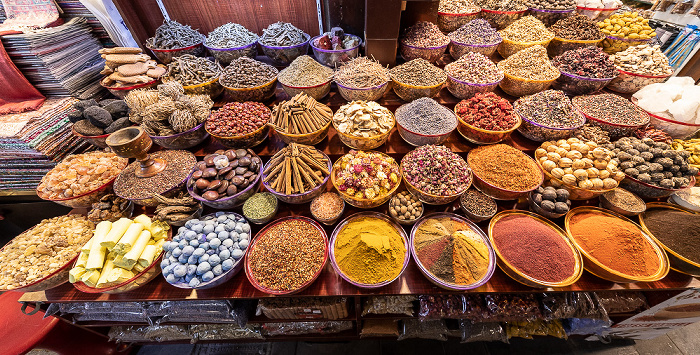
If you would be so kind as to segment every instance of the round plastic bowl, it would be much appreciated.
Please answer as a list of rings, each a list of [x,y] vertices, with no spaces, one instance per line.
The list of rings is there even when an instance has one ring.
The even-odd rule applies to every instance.
[[[203,43],[204,37],[202,42],[186,47],[171,49],[159,49],[153,48],[146,46],[161,63],[165,64],[169,64],[173,58],[181,56],[186,54],[190,54],[196,56],[201,56],[204,54],[205,50]]]
[[[149,136],[156,144],[164,148],[177,150],[182,149],[187,149],[196,146],[205,140],[209,135],[205,129],[205,122],[202,123],[187,131],[167,136]]]
[[[501,30],[525,15],[528,10],[527,8],[523,10],[517,11],[503,11],[491,10],[482,8],[480,15],[485,20],[494,28],[498,30]]]
[[[346,205],[344,201],[343,202],[343,203],[341,211],[336,216],[329,219],[326,219],[320,218],[313,213],[313,210],[311,210],[311,214],[315,220],[316,219],[319,222],[325,225],[330,226],[334,225],[343,215],[345,211],[345,207]]]
[[[104,85],[103,81],[100,81],[100,85],[109,91],[113,95],[119,99],[123,99],[131,91],[137,89],[150,89],[156,87],[158,83],[158,78],[151,81],[146,83],[145,83],[128,86],[124,86],[118,87]]]
[[[375,208],[389,201],[399,188],[400,183],[397,183],[386,195],[372,199],[358,198],[348,194],[338,188],[339,186],[336,180],[336,175],[332,172],[340,169],[339,164],[341,160],[337,159],[333,166],[333,171],[331,171],[331,182],[339,195],[344,201],[352,206],[359,208]],[[374,151],[372,153],[380,154],[386,159],[390,158],[387,154]],[[400,167],[397,165],[399,172],[400,174]]]
[[[478,10],[473,12],[465,13],[454,13],[438,12],[437,17],[437,23],[438,27],[441,31],[445,33],[455,31],[463,25],[477,18],[482,10]]]
[[[37,186],[36,192],[38,197],[44,200],[54,202],[60,205],[73,208],[91,208],[92,204],[98,202],[105,195],[112,193],[112,187],[117,176],[114,177],[101,186],[91,191],[73,197],[60,199],[49,199],[43,192],[39,191]],[[124,169],[127,165],[127,160],[123,158],[123,163],[120,169]]]
[[[436,96],[440,91],[444,85],[445,81],[435,85],[429,86],[416,86],[402,83],[396,80],[392,79],[392,87],[397,96],[403,100],[409,102],[419,98],[426,97],[430,98]]]
[[[237,260],[233,259],[235,263],[232,268],[215,277],[211,280],[207,282],[201,282],[198,286],[194,287],[190,287],[188,283],[168,283],[171,285],[178,288],[185,289],[207,289],[215,287],[225,283],[231,279],[243,269],[244,265],[244,260],[247,255],[250,245],[244,252],[244,256]],[[243,218],[245,221],[245,218],[239,214],[232,212],[225,212],[228,214],[234,214],[238,218]],[[210,216],[216,214],[210,214],[205,216]],[[252,244],[252,239],[249,239],[251,242]]]
[[[352,48],[337,50],[330,50],[318,48],[316,45],[318,39],[323,36],[317,36],[311,39],[310,43],[315,57],[321,64],[335,68],[340,63],[346,62],[358,56],[360,46],[362,45],[362,40],[357,36],[348,34],[346,35],[356,39],[358,44]]]
[[[330,250],[330,256],[331,264],[336,273],[349,283],[360,288],[377,288],[385,286],[397,280],[404,272],[410,260],[409,241],[403,227],[395,222],[387,215],[375,212],[365,211],[367,212],[362,212],[356,213],[346,218],[333,230],[329,246]],[[337,236],[342,229],[350,222],[356,218],[368,217],[380,219],[385,221],[392,225],[402,238],[406,251],[404,255],[404,261],[401,271],[393,279],[374,284],[369,284],[357,282],[350,279],[338,266],[335,256],[335,245]]]
[[[353,149],[362,150],[370,150],[378,147],[384,144],[387,140],[389,136],[393,129],[393,127],[386,132],[382,134],[369,137],[362,137],[351,135],[344,133],[340,132],[337,128],[334,121],[333,125],[336,132],[338,136],[342,143],[349,147]],[[394,125],[396,124],[396,120],[394,119]],[[392,116],[393,119],[393,113]]]
[[[504,78],[502,75],[501,79],[495,82],[483,84],[466,82],[455,78],[448,74],[447,77],[447,88],[450,93],[454,96],[459,99],[467,99],[473,96],[478,93],[493,92],[495,89]]]
[[[302,43],[290,46],[269,46],[259,42],[262,49],[263,53],[275,63],[281,65],[288,65],[298,57],[308,53],[310,35],[305,34],[305,41]]]
[[[251,223],[257,224],[259,225],[268,223],[271,220],[277,215],[279,208],[279,202],[276,197],[274,200],[274,209],[267,215],[263,217],[259,218],[253,218],[244,214],[245,218]],[[274,199],[274,195],[268,192],[259,192],[261,193],[259,194],[272,196]]]
[[[628,39],[611,36],[607,36],[602,42],[602,47],[604,51],[609,54],[614,54],[618,52],[623,51],[632,46],[650,43],[652,39]]]
[[[232,100],[240,102],[251,101],[264,101],[274,96],[276,88],[277,78],[275,78],[264,84],[250,88],[236,88],[224,86],[222,85]]]
[[[295,143],[307,145],[314,145],[319,143],[326,138],[332,123],[330,120],[324,127],[317,131],[311,133],[301,134],[291,134],[279,131],[275,129],[276,133],[280,139],[287,144],[294,142]]]
[[[421,58],[433,63],[440,59],[445,52],[449,43],[447,43],[444,45],[432,47],[422,47],[409,45],[401,41],[400,46],[400,53],[406,62],[414,59]]]
[[[544,169],[541,165],[539,161],[536,161],[541,170],[542,170],[545,177],[545,181],[550,185],[556,188],[561,188],[569,191],[569,200],[589,200],[597,197],[602,194],[615,189],[616,188],[606,189],[600,189],[596,190],[592,189],[584,189],[577,186],[572,185],[568,184],[557,178],[552,175]]]
[[[566,215],[566,213],[557,213],[545,210],[533,200],[533,195],[534,191],[528,194],[528,204],[531,211],[540,215],[546,218],[552,219],[556,219],[562,217]]]
[[[692,136],[700,130],[700,124],[682,122],[656,115],[645,110],[650,118],[649,124],[669,134],[673,139],[683,139]],[[631,101],[637,105],[637,98],[632,97]]]
[[[574,109],[574,113],[579,117],[579,123],[571,127],[549,127],[535,122],[516,111],[523,123],[518,127],[518,131],[525,137],[531,140],[539,142],[554,140],[565,139],[571,136],[575,130],[583,126],[586,121],[582,114],[576,109]]]
[[[481,8],[479,10],[462,14],[455,14],[447,12],[438,12],[437,24],[440,31],[445,32],[451,32],[461,27],[466,24],[470,21],[478,18],[481,11]]]
[[[646,210],[646,207],[640,211],[629,211],[615,205],[610,201],[608,197],[608,193],[604,193],[599,196],[600,206],[601,207],[612,211],[627,217],[633,217],[638,215],[642,213]],[[644,201],[636,195],[633,195],[634,200],[644,205]],[[619,190],[624,190],[623,188]]]
[[[450,290],[464,291],[477,288],[487,283],[493,274],[496,267],[496,255],[485,233],[476,225],[471,221],[453,213],[447,213],[443,212],[430,214],[423,217],[418,220],[413,227],[410,234],[410,252],[418,267],[424,276],[434,284],[439,287]],[[432,218],[449,218],[468,225],[474,233],[481,237],[484,243],[487,247],[489,252],[487,270],[482,278],[470,284],[457,284],[443,280],[433,274],[423,265],[416,252],[414,242],[415,235],[419,227],[427,220]]]
[[[504,189],[493,185],[485,181],[481,178],[472,170],[473,182],[474,187],[483,193],[497,200],[516,200],[521,197],[525,197],[529,193],[541,185],[544,179],[544,175],[542,175],[539,183],[530,189],[522,191],[516,191]],[[467,164],[472,165],[469,161],[470,156],[468,153],[467,158]],[[529,159],[536,163],[535,160],[528,156]]]
[[[487,57],[493,55],[502,41],[492,44],[486,44],[482,45],[476,44],[467,44],[458,42],[451,40],[448,50],[452,58],[456,60],[468,52],[473,52],[482,54]]]
[[[408,143],[413,146],[420,146],[424,145],[431,144],[435,145],[440,144],[447,140],[457,126],[456,124],[454,128],[447,132],[442,134],[431,135],[418,133],[411,131],[404,127],[397,121],[396,124],[399,135]],[[455,121],[457,121],[457,117],[455,117]]]
[[[496,131],[488,130],[476,127],[465,122],[462,118],[458,116],[458,121],[457,130],[462,137],[472,143],[481,145],[498,143],[505,139],[515,130],[521,125],[522,121],[519,115],[515,114],[513,116],[518,120],[512,127],[505,131]]]
[[[221,210],[231,209],[241,205],[256,192],[258,191],[262,181],[262,176],[263,168],[261,163],[260,165],[256,180],[241,191],[234,195],[211,201],[204,198],[198,195],[194,192],[194,183],[191,173],[187,180],[187,191],[192,197],[206,206],[216,209]]]
[[[329,255],[329,246],[327,234],[324,229],[315,221],[307,217],[299,216],[289,216],[277,220],[273,223],[266,226],[256,234],[247,250],[254,250],[258,241],[265,236],[267,230],[280,223],[291,220],[300,220],[309,224],[318,230],[321,234],[323,236],[325,249],[323,261],[318,270],[309,280],[296,289],[283,291],[269,289],[261,285],[254,276],[250,267],[249,253],[247,251],[245,258],[245,273],[250,283],[258,290],[265,293],[275,295],[288,295],[300,292],[312,284],[320,275],[323,271]]]
[[[531,95],[543,91],[549,88],[559,76],[549,80],[531,80],[510,75],[510,74],[505,73],[503,79],[499,85],[502,90],[509,95],[517,97]]]
[[[423,216],[425,212],[425,207],[423,202],[421,202],[421,212],[419,216],[417,218],[409,220],[403,219],[398,218],[398,217],[393,215],[389,210],[387,213],[388,217],[389,216],[397,223],[404,226],[411,226]],[[394,195],[391,199],[390,204],[393,203],[393,200],[397,199],[399,195]]]
[[[575,9],[559,10],[541,9],[529,8],[529,14],[534,17],[543,22],[546,27],[550,27],[559,20],[569,16],[573,13]]]
[[[628,72],[618,69],[619,75],[608,84],[608,89],[621,93],[634,93],[638,91],[643,87],[651,84],[664,82],[673,74],[657,76],[639,74]]]
[[[73,126],[72,124],[71,129],[73,135],[81,138],[93,145],[100,148],[107,148],[106,139],[109,135],[110,134],[106,134],[95,136],[86,136],[79,133],[75,131],[74,124]]]
[[[614,212],[605,210],[597,207],[582,206],[572,209],[566,217],[564,223],[569,238],[580,252],[583,258],[584,268],[593,275],[606,280],[622,283],[641,282],[650,282],[657,281],[665,277],[668,273],[670,269],[667,255],[661,247],[639,226],[627,218]],[[638,227],[644,238],[652,247],[659,261],[659,268],[653,275],[639,276],[634,276],[621,273],[608,267],[589,254],[570,232],[570,224],[572,219],[579,213],[590,213],[592,212],[618,218],[633,224]]]
[[[457,194],[443,196],[430,194],[422,191],[417,188],[410,183],[407,179],[406,174],[402,167],[401,169],[403,181],[408,191],[422,202],[426,204],[433,205],[442,205],[450,203],[454,201],[459,198],[462,194],[468,190],[472,183],[473,177],[472,173],[469,174],[469,180],[465,189]]]
[[[490,242],[498,258],[498,265],[501,270],[514,280],[528,286],[537,288],[548,287],[561,287],[568,286],[576,282],[582,276],[583,270],[583,261],[581,255],[566,233],[561,227],[538,215],[530,212],[517,210],[509,210],[498,213],[490,222],[488,232]],[[502,256],[493,239],[493,228],[500,219],[513,215],[521,215],[530,217],[539,221],[556,232],[565,242],[573,254],[574,258],[574,269],[571,275],[567,278],[558,282],[549,282],[537,279],[523,273],[510,264],[507,259]]]
[[[669,260],[670,268],[676,271],[694,276],[700,276],[700,263],[694,262],[677,253],[654,236],[645,224],[646,212],[640,216],[640,224],[643,230],[658,244],[666,251]],[[667,203],[659,203],[656,202],[648,204],[648,210],[657,209],[669,209],[675,211],[685,212],[690,214],[694,213],[692,212]]]
[[[227,66],[231,62],[236,59],[244,56],[249,57],[255,59],[257,52],[257,40],[247,45],[238,47],[226,48],[219,48],[207,46],[205,42],[204,46],[214,59],[220,62],[223,66]]]
[[[619,9],[619,7],[615,8],[592,8],[582,7],[576,6],[576,12],[584,15],[597,22],[602,21],[610,17],[613,13]]]
[[[567,51],[589,46],[597,46],[604,38],[596,40],[573,40],[554,37],[547,47],[547,52],[551,59]]]
[[[254,147],[262,143],[267,137],[270,129],[268,125],[263,125],[255,131],[244,135],[238,136],[234,136],[226,137],[217,135],[207,131],[213,138],[227,148],[234,149],[245,149],[249,148]]]
[[[669,189],[645,183],[627,175],[620,183],[620,187],[621,187],[639,196],[639,197],[648,199],[663,198],[667,197],[677,192],[688,189],[694,186],[696,182],[696,177],[691,177],[688,187],[676,189]]]
[[[509,40],[504,38],[497,48],[498,53],[504,58],[506,58],[516,53],[521,50],[537,45],[540,45],[546,48],[552,40],[551,38],[546,40],[541,41],[529,42],[518,42]]]
[[[389,90],[390,86],[390,80],[384,83],[377,86],[366,88],[353,88],[344,86],[336,81],[336,85],[338,86],[338,90],[342,97],[347,101],[361,100],[368,101],[376,101],[382,97]]]
[[[579,109],[579,110],[583,115],[586,119],[587,123],[597,126],[606,131],[610,134],[611,138],[618,137],[628,136],[632,136],[637,129],[644,127],[649,123],[648,119],[641,124],[635,125],[629,125],[617,124],[604,121],[589,115]],[[575,106],[575,98],[571,101]],[[641,109],[640,109],[641,111],[646,112]]]
[[[588,78],[560,71],[561,74],[552,85],[553,89],[564,91],[568,95],[572,96],[585,95],[595,93],[601,90],[615,78]]]
[[[142,271],[138,273],[132,278],[119,284],[112,286],[100,288],[94,287],[90,287],[80,281],[73,283],[73,286],[78,290],[85,293],[94,293],[116,294],[130,291],[146,284],[157,277],[162,272],[159,266],[163,255],[163,250],[156,256],[151,264]],[[172,240],[172,228],[169,228],[166,240]],[[74,266],[77,261],[71,265]]]
[[[304,93],[312,97],[317,100],[319,100],[326,96],[330,92],[331,88],[332,79],[329,78],[327,82],[311,86],[301,87],[297,87],[284,84],[280,80],[280,83],[286,94],[292,97],[300,93]]]
[[[183,86],[185,94],[192,95],[208,95],[212,100],[218,97],[224,90],[223,86],[221,86],[219,82],[219,77],[217,77],[207,82],[195,85]]]
[[[326,191],[326,187],[332,173],[333,166],[330,159],[326,154],[319,150],[316,151],[324,156],[327,161],[327,168],[329,173],[320,184],[308,191],[303,193],[287,195],[272,189],[269,183],[264,181],[267,175],[262,176],[264,188],[275,196],[281,201],[291,204],[302,204],[310,201],[321,194]],[[269,165],[270,161],[268,161],[262,171],[266,170]]]

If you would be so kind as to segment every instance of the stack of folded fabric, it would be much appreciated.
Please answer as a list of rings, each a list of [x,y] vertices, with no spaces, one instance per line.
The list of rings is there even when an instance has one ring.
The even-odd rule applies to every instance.
[[[85,7],[79,0],[55,0],[56,3],[61,11],[60,18],[66,18],[81,17],[85,18],[92,29],[94,34],[104,47],[112,47],[116,46],[103,26],[98,19],[94,16],[92,12]]]
[[[25,33],[2,36],[2,41],[8,54],[16,66],[41,93],[47,96],[73,96],[81,99],[105,97],[108,93],[99,83],[101,77],[100,72],[104,66],[104,61],[97,51],[103,47],[92,34],[91,29],[85,18],[72,18],[62,25],[33,31]]]
[[[67,113],[72,110],[72,106],[77,100],[70,98],[47,101],[40,111],[39,115],[33,118],[17,133],[11,136],[5,137],[0,136],[0,190],[34,190],[44,175],[57,163],[68,155],[95,149],[94,147],[71,133],[71,124],[67,117]],[[0,127],[3,127],[3,121],[11,121],[19,119],[20,115],[9,115],[0,117]]]

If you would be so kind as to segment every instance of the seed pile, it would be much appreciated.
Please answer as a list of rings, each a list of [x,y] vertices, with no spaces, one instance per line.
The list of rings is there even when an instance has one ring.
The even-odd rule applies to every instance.
[[[404,191],[392,197],[389,203],[389,214],[393,217],[403,221],[409,221],[416,220],[423,212],[423,207],[420,200],[407,191]]]
[[[487,45],[501,43],[502,38],[498,31],[491,27],[487,21],[483,19],[475,19],[462,26],[456,30],[448,34],[448,37],[453,41],[457,43],[477,45]]]
[[[499,32],[502,38],[515,42],[541,42],[550,40],[554,38],[554,33],[548,30],[542,22],[536,18],[528,15],[515,21]]]
[[[397,123],[410,132],[417,133],[423,135],[440,135],[448,133],[455,129],[457,125],[457,119],[454,113],[446,107],[438,103],[433,99],[423,97],[403,105],[396,110],[395,115]]]
[[[309,37],[309,35],[305,33],[300,29],[289,23],[281,22],[277,22],[272,24],[271,24],[265,29],[263,29],[263,35],[259,38],[259,42],[264,45],[277,47],[292,46],[304,43]]]
[[[407,182],[420,191],[433,195],[444,196],[457,195],[467,190],[471,183],[471,171],[463,158],[445,146],[429,145],[424,145],[413,150],[405,155],[401,162],[401,167]]]
[[[207,119],[206,128],[210,133],[220,136],[227,137],[234,137],[241,136],[252,133],[256,131],[267,124],[271,118],[270,110],[263,104],[258,102],[231,102],[226,104],[219,110],[212,112],[211,116]]]
[[[640,198],[634,194],[626,190],[619,188],[603,193],[603,197],[614,206],[626,211],[633,213],[639,213],[645,211],[646,205],[644,201]]]
[[[552,59],[552,64],[558,68],[562,72],[588,78],[594,78],[598,79],[605,78],[613,78],[617,76],[618,71],[610,57],[598,47],[593,46],[589,46],[567,51],[560,55]]]
[[[306,54],[298,57],[286,68],[279,72],[278,80],[285,85],[297,87],[303,87],[312,86],[328,82],[331,78],[333,74],[333,70],[330,68],[323,65]]]
[[[700,263],[700,249],[697,245],[697,241],[700,236],[700,217],[699,215],[681,211],[666,209],[655,209],[645,212],[644,219],[644,223],[654,237],[670,249],[693,262]]]
[[[402,39],[402,43],[408,45],[418,47],[435,47],[446,46],[450,41],[448,37],[440,31],[440,29],[434,23],[426,21],[419,21],[418,23],[406,29]]]
[[[550,28],[554,33],[557,38],[572,40],[599,40],[604,38],[604,35],[600,30],[597,24],[588,17],[588,16],[580,14],[573,14],[558,21]]]
[[[630,101],[620,96],[613,94],[600,94],[598,95],[588,95],[575,97],[572,101],[576,107],[585,114],[602,121],[619,125],[643,125],[649,121],[649,117],[647,113]]]
[[[468,155],[468,160],[469,166],[477,176],[486,182],[499,188],[514,191],[528,191],[537,187],[542,182],[542,172],[536,163],[521,151],[516,148],[503,144],[493,144],[495,145],[482,146],[471,150]]]
[[[274,106],[272,110],[272,118],[271,123],[277,131],[292,134],[306,134],[316,132],[325,127],[331,120],[333,116],[332,110],[327,106],[320,103],[311,97],[301,92],[290,99]]]
[[[184,184],[186,179],[197,163],[196,158],[192,153],[182,150],[162,150],[156,152],[150,153],[151,158],[157,158],[162,159],[168,162],[165,169],[161,172],[149,178],[140,178],[135,175],[135,171],[140,168],[140,164],[136,162],[129,164],[117,178],[114,185],[114,191],[118,196],[132,200],[150,199],[156,194],[162,194],[176,187]]]
[[[384,84],[390,80],[390,73],[388,68],[384,67],[378,62],[367,57],[357,57],[343,64],[333,75],[335,82],[346,87],[355,88],[370,88]]]
[[[25,286],[38,281],[57,271],[72,259],[77,256],[81,248],[92,236],[95,224],[81,215],[67,215],[43,220],[31,229],[24,232],[10,241],[0,252],[0,290],[10,290]]]
[[[162,78],[163,82],[176,81],[185,86],[190,86],[205,83],[213,80],[219,76],[221,69],[220,65],[205,58],[196,57],[189,54],[173,58],[173,60],[168,66],[168,71]]]
[[[280,193],[287,195],[304,193],[320,185],[329,174],[328,163],[328,159],[313,147],[294,143],[292,143],[273,155],[264,171],[264,182],[268,184],[271,189]]]
[[[521,50],[498,63],[498,68],[509,75],[529,80],[552,80],[557,78],[560,74],[557,68],[552,65],[548,58],[546,49],[540,45],[535,45]]]
[[[495,200],[475,189],[468,189],[460,198],[460,204],[461,208],[476,216],[487,217],[493,216],[497,211],[497,205]]]
[[[310,205],[311,214],[317,219],[323,221],[328,221],[337,218],[342,212],[344,208],[344,202],[337,193],[331,192],[325,192],[313,199]]]
[[[195,194],[207,200],[212,201],[233,196],[237,194],[257,181],[261,164],[261,160],[251,150],[239,149],[223,151],[205,156],[203,161],[197,163],[188,183]]]
[[[598,126],[595,126],[587,123],[580,128],[574,131],[573,137],[577,138],[583,141],[592,141],[600,145],[606,144],[610,143],[609,132],[605,131]]]
[[[256,238],[255,244],[248,257],[252,277],[265,288],[277,291],[288,291],[295,290],[311,280],[315,274],[319,272],[325,261],[326,242],[320,231],[310,223],[304,220],[296,219],[281,221],[274,225],[263,234]]]
[[[576,0],[528,0],[528,7],[534,9],[560,10],[570,10],[576,8]]]
[[[570,100],[562,91],[556,90],[547,90],[535,94],[523,97],[515,101],[513,105],[516,111],[527,119],[538,124],[548,127],[563,128],[568,128],[581,126],[586,119],[575,110]]]
[[[445,66],[445,72],[454,79],[470,83],[483,84],[488,84],[500,81],[503,77],[503,72],[487,57],[482,54],[473,52],[468,52],[455,61]]]
[[[116,177],[126,165],[126,159],[119,157],[115,154],[98,151],[68,156],[45,175],[37,188],[37,192],[42,198],[52,200],[69,198],[82,195],[89,192],[97,189]]]
[[[235,23],[228,23],[218,27],[208,34],[205,43],[208,47],[217,48],[234,48],[248,45],[258,40],[258,36],[239,24]]]
[[[141,125],[148,134],[156,136],[166,136],[187,131],[204,122],[209,115],[213,102],[208,95],[185,95],[183,86],[177,80],[158,85],[158,90],[133,90],[124,99],[130,109],[130,121]]]
[[[445,82],[447,76],[443,70],[422,58],[417,58],[390,69],[391,78],[395,81],[404,84],[416,86],[434,86]]]
[[[226,87],[239,88],[251,88],[263,85],[273,80],[278,75],[278,71],[275,67],[248,57],[240,57],[231,62],[221,73],[220,80],[220,84]]]
[[[438,12],[454,14],[474,13],[481,9],[471,0],[440,0],[438,8]]]
[[[660,49],[658,45],[653,46],[645,45],[640,45],[636,46],[632,46],[621,52],[615,53],[611,58],[617,67],[622,70],[628,72],[645,75],[669,75],[673,73],[673,69],[669,64],[668,58]]]
[[[340,107],[333,117],[333,123],[336,130],[342,133],[354,136],[368,138],[386,133],[393,128],[395,120],[393,114],[386,108],[373,101],[353,101]]]
[[[277,208],[278,201],[276,197],[270,193],[266,192],[257,193],[248,198],[243,205],[242,210],[245,217],[249,220],[258,222],[268,220],[276,210]]]
[[[491,92],[479,93],[469,99],[460,101],[455,107],[455,112],[462,120],[468,124],[478,128],[495,131],[504,131],[513,127],[517,122],[511,103],[507,100]]]
[[[162,25],[157,28],[155,35],[147,40],[146,45],[151,48],[160,49],[175,49],[187,47],[203,42],[204,36],[196,30],[192,29],[189,25],[184,25],[172,20],[165,19]]]
[[[524,1],[520,0],[480,0],[477,4],[483,9],[498,11],[520,11],[527,10],[527,6]]]

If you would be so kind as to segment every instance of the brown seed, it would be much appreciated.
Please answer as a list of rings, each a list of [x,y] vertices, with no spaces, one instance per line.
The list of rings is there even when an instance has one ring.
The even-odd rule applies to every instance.
[[[238,175],[236,175],[231,179],[231,183],[236,186],[239,186],[245,182],[245,180],[242,176]]]
[[[237,175],[241,175],[245,174],[248,170],[247,168],[238,166],[235,170]]]
[[[217,192],[220,194],[225,194],[229,186],[229,181],[225,180],[221,180],[221,185],[217,190]]]
[[[227,173],[233,170],[233,168],[229,166],[228,166],[221,169],[219,170],[217,176],[220,177],[226,176]]]
[[[228,150],[223,154],[230,160],[228,161],[232,161],[236,159],[236,155],[234,150]]]
[[[201,178],[202,176],[202,172],[201,170],[198,170],[194,171],[192,175],[192,179],[196,180],[197,179]]]
[[[216,155],[217,154],[210,154],[206,156],[203,161],[205,162],[207,166],[213,166],[214,164],[213,160]]]
[[[206,167],[206,162],[202,161],[196,163],[196,166],[198,170],[205,170],[207,166]]]
[[[207,191],[201,196],[204,198],[210,201],[216,200],[220,197],[219,196],[218,192],[214,191]]]
[[[253,175],[254,175],[254,173],[250,171],[246,171],[243,175],[243,178],[247,179]]]
[[[226,192],[228,196],[233,196],[238,193],[238,189],[235,185],[231,184],[232,185],[229,185]]]
[[[249,166],[251,163],[251,159],[248,157],[243,157],[239,159],[238,164],[240,166]]]
[[[210,190],[217,190],[220,188],[222,183],[221,180],[212,180],[207,189]]]
[[[217,174],[217,170],[214,168],[208,168],[204,170],[202,176],[204,178],[211,178],[216,176]]]
[[[239,149],[235,151],[236,156],[239,158],[245,157],[248,153],[249,152],[244,149]]]
[[[209,187],[209,181],[205,180],[207,179],[199,178],[201,179],[196,180],[195,186],[199,189],[203,190]]]
[[[226,174],[225,179],[231,181],[229,180],[233,180],[231,179],[236,176],[236,172],[233,170],[230,171]]]

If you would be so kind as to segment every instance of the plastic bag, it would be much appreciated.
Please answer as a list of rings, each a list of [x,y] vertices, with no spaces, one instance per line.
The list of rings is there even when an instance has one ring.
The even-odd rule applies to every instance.
[[[505,331],[499,322],[490,322],[472,323],[465,320],[461,321],[462,335],[461,342],[465,343],[483,341],[500,341],[508,344],[508,338]]]
[[[609,318],[607,313],[600,301],[599,297],[594,292],[573,292],[571,296],[576,308],[576,312],[570,318],[581,318],[598,319],[609,322]]]
[[[402,321],[401,332],[397,339],[398,340],[402,340],[414,338],[447,341],[447,335],[449,331],[445,324],[444,320],[429,320],[407,319]]]
[[[217,340],[240,339],[265,339],[260,332],[253,327],[249,325],[243,327],[233,324],[199,324],[190,326],[190,332],[192,336],[193,342],[201,340]]]
[[[466,313],[466,298],[462,295],[422,295],[418,297],[420,302],[419,317],[422,319],[437,319],[450,318],[459,319]]]
[[[646,298],[642,292],[638,292],[625,291],[621,292],[615,291],[601,291],[595,293],[599,298],[601,303],[608,314],[613,313],[621,313],[634,312],[649,308]]]
[[[568,338],[560,319],[547,321],[543,320],[539,320],[528,322],[508,322],[506,325],[506,333],[508,338],[517,337],[528,339],[533,339],[533,336],[551,336],[563,339]]]
[[[543,318],[539,307],[539,303],[534,294],[525,294],[521,295],[507,294],[488,294],[484,296],[485,306],[489,311],[489,321],[530,321]]]
[[[362,316],[369,314],[404,314],[408,316],[413,316],[414,307],[413,302],[417,300],[417,297],[413,296],[372,296],[365,301],[363,307]]]
[[[467,319],[471,320],[475,322],[483,321],[489,317],[489,312],[485,305],[484,301],[482,296],[477,294],[468,294],[464,296],[465,300],[465,309],[464,313],[459,317],[462,319]]]
[[[157,341],[157,342],[183,340],[190,340],[192,339],[187,326],[181,325],[168,325],[164,326],[116,326],[111,328],[108,334],[110,340],[122,342],[134,342]]]
[[[576,306],[574,302],[572,302],[572,293],[544,293],[541,300],[543,317],[547,320],[569,318],[574,316],[576,312]]]
[[[148,314],[154,316],[158,315],[163,316],[156,323],[167,322],[188,322],[195,323],[199,322],[214,323],[235,323],[242,327],[247,323],[248,317],[248,313],[252,312],[254,305],[254,301],[237,301],[233,302],[212,300],[206,301],[194,300],[196,301],[168,301],[164,302],[158,306],[148,309]]]
[[[564,328],[568,336],[575,335],[600,335],[609,329],[612,322],[600,319],[580,318],[570,318],[563,321]]]
[[[352,329],[353,325],[351,321],[322,321],[318,322],[290,322],[268,323],[263,323],[261,330],[264,336],[292,335],[307,334],[325,334],[338,333],[347,330]]]
[[[328,319],[332,320],[344,318],[348,317],[347,304],[347,298],[343,297],[334,297],[326,298],[314,297],[312,298],[285,298],[261,299],[258,303],[256,311],[256,315],[264,315],[271,319]]]
[[[59,313],[66,318],[72,318],[74,322],[89,321],[108,321],[146,323],[152,326],[153,320],[149,318],[146,311],[150,304],[147,302],[77,302],[75,303],[59,303],[55,306],[51,308],[51,314],[55,314]]]
[[[396,320],[386,319],[369,319],[363,321],[362,325],[362,329],[360,335],[361,338],[366,337],[388,337],[390,336],[397,337],[399,334],[397,322]]]

